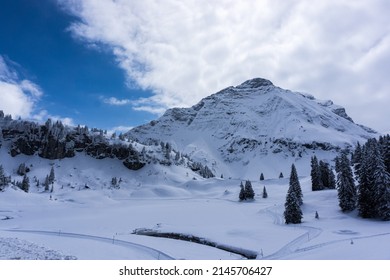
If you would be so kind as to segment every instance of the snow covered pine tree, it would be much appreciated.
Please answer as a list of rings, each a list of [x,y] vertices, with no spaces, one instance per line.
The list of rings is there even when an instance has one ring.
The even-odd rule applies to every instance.
[[[302,217],[303,215],[300,207],[303,203],[302,196],[302,192],[299,181],[296,169],[294,164],[292,164],[289,187],[286,198],[284,215],[286,224],[291,224],[289,223],[296,224],[301,223]]]
[[[357,196],[357,190],[354,182],[353,175],[351,167],[350,162],[346,154],[347,153],[342,153],[340,157],[337,159],[338,163],[337,182],[337,187],[339,203],[340,208],[343,212],[350,211],[354,210],[356,208]]]

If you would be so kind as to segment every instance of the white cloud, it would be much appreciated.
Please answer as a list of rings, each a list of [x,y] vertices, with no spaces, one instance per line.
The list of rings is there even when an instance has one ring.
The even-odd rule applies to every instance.
[[[0,54],[0,109],[6,114],[10,114],[14,117],[20,117],[26,119],[30,119],[42,122],[49,118],[56,120],[60,120],[67,125],[74,125],[73,120],[67,117],[62,117],[54,115],[50,115],[46,110],[37,111],[37,106],[43,94],[43,92],[39,86],[29,80],[19,80],[18,74],[12,67],[13,61],[6,61]],[[11,63],[11,67],[7,65]]]
[[[89,44],[102,44],[111,48],[117,59],[119,65],[127,74],[129,81],[154,92],[154,96],[148,99],[149,103],[136,107],[141,110],[161,112],[163,108],[192,105],[204,97],[225,87],[238,84],[249,78],[258,77],[268,78],[281,87],[309,92],[322,99],[332,99],[337,103],[346,106],[349,112],[357,121],[380,130],[388,130],[388,124],[383,121],[390,119],[389,110],[384,110],[380,104],[390,104],[390,81],[386,76],[390,69],[389,19],[390,2],[386,0],[367,1],[363,0],[350,1],[344,0],[314,1],[304,0],[287,1],[277,0],[218,0],[210,1],[188,0],[142,1],[112,0],[57,0],[81,20],[71,25],[72,33]],[[374,108],[366,108],[367,99],[372,100]],[[360,113],[371,109],[369,115]],[[379,116],[373,119],[372,114]]]
[[[134,127],[132,126],[117,126],[115,127],[114,127],[108,130],[107,133],[108,135],[112,135],[114,133],[125,133],[132,129]]]
[[[128,99],[117,99],[116,97],[112,97],[108,98],[101,97],[101,99],[105,104],[117,106],[122,106],[132,104],[132,101]]]
[[[33,110],[35,102],[31,97],[25,94],[18,84],[14,84],[0,81],[0,109],[6,114],[10,114],[14,117],[21,117],[25,118],[30,116]]]
[[[30,117],[30,118],[36,121],[40,122],[44,122],[48,119],[50,119],[53,121],[60,121],[65,125],[71,126],[75,126],[75,124],[72,118],[66,117],[62,117],[57,115],[53,115],[49,114],[46,110],[42,110],[35,114]]]
[[[15,117],[21,117],[25,118],[30,117],[37,102],[42,95],[42,92],[39,86],[28,80],[18,81],[18,77],[16,72],[12,68],[8,66],[6,61],[0,54],[0,110],[3,110],[5,114],[10,114]]]
[[[120,106],[131,105],[134,111],[143,111],[159,115],[163,114],[165,112],[165,108],[163,108],[159,102],[155,101],[155,97],[147,98],[140,98],[136,100],[124,99],[119,99],[115,97],[105,98],[101,96],[100,99],[101,99],[103,103],[114,106]]]

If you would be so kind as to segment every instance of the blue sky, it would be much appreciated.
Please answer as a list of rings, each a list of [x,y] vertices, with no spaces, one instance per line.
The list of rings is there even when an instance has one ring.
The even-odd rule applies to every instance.
[[[132,110],[131,106],[113,106],[103,102],[110,97],[136,99],[142,96],[149,96],[149,92],[127,86],[125,74],[118,66],[114,56],[107,50],[84,45],[81,41],[74,38],[68,28],[73,18],[59,7],[56,2],[48,0],[33,1],[29,0],[13,0],[11,1],[2,1],[0,11],[0,54],[8,68],[15,72],[18,76],[16,80],[29,80],[40,88],[42,95],[36,103],[31,115],[38,114],[43,110],[48,112],[43,117],[71,118],[74,124],[84,124],[89,126],[110,129],[120,125],[129,126],[134,126],[155,118],[156,116],[146,112]]]
[[[381,132],[390,132],[388,121],[390,117],[390,80],[388,76],[390,69],[390,2],[386,0],[331,0],[314,2],[307,0],[286,1],[282,0],[220,0],[208,1],[190,0],[140,1],[118,0],[4,0],[0,5],[0,109],[17,116],[42,121],[49,117],[71,124],[80,124],[111,130],[120,128],[124,130],[156,118],[168,108],[191,106],[203,98],[228,86],[236,85],[255,77],[266,78],[282,88],[309,93],[322,100],[330,99],[344,107],[355,122],[371,127]]]

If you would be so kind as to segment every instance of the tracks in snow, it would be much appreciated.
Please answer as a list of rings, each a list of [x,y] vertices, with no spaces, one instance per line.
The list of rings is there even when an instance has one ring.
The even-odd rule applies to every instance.
[[[82,234],[65,232],[57,231],[29,230],[17,229],[10,229],[6,231],[28,233],[45,235],[56,236],[67,237],[72,238],[92,240],[102,242],[109,243],[113,243],[114,245],[132,248],[142,251],[150,255],[154,259],[173,260],[176,259],[163,252],[150,247],[135,243],[127,241],[117,239],[98,236]]]
[[[322,229],[313,227],[305,226],[299,226],[295,225],[293,228],[306,230],[306,232],[289,242],[277,251],[269,255],[263,257],[263,259],[280,259],[285,256],[294,253],[298,251],[303,244],[317,237],[322,233]],[[265,213],[273,218],[274,224],[279,225],[283,225],[283,217],[279,214],[271,210],[275,206],[265,209]]]
[[[263,257],[263,259],[280,259],[288,255],[293,254],[305,252],[318,249],[320,248],[338,243],[350,241],[352,238],[346,238],[334,240],[313,245],[305,247],[302,246],[311,240],[318,237],[322,233],[322,229],[318,228],[301,225],[295,225],[290,228],[306,230],[307,231],[286,244],[277,251],[269,255]],[[272,217],[274,224],[279,225],[283,225],[284,221],[282,216],[273,210],[271,210],[277,207],[275,205],[264,210],[263,212],[268,215]],[[357,237],[353,237],[354,240],[361,239],[365,239],[378,237],[383,236],[390,235],[390,232],[384,233],[365,236]]]

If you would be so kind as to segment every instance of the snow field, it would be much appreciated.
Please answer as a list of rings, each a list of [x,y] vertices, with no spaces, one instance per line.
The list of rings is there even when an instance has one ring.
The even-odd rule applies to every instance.
[[[93,161],[81,158],[77,169],[69,168],[67,161],[63,159],[56,170],[55,192],[46,194],[38,190],[28,194],[10,188],[0,194],[0,242],[7,243],[13,238],[56,252],[61,256],[73,256],[79,259],[159,259],[163,258],[186,259],[240,259],[241,256],[206,246],[184,241],[132,235],[132,231],[138,228],[149,228],[167,232],[190,234],[223,244],[258,252],[258,258],[273,259],[390,259],[390,227],[388,222],[359,219],[355,213],[344,214],[338,209],[337,192],[333,190],[311,192],[310,177],[300,177],[304,196],[303,223],[299,225],[285,225],[283,217],[284,202],[288,186],[288,179],[273,179],[252,182],[256,195],[253,202],[238,202],[239,180],[214,178],[192,180],[193,174],[189,176],[177,169],[148,167],[140,172],[134,172],[129,176],[128,171],[113,163],[112,173],[124,179],[120,189],[114,190],[98,183],[109,182],[107,168],[99,169],[100,164],[107,166],[111,160]],[[16,258],[8,250],[0,249],[0,259]],[[32,252],[33,257],[26,253],[16,257],[23,259],[43,258],[41,254]],[[71,184],[81,188],[60,187],[64,179],[72,178]],[[45,168],[34,168],[32,175],[41,172],[41,176],[48,172],[50,165]],[[84,182],[76,182],[85,176],[91,189],[83,189]],[[268,199],[261,198],[263,186],[267,187]],[[90,166],[90,172],[81,171],[84,163]],[[320,219],[314,219],[315,211],[319,213]]]

